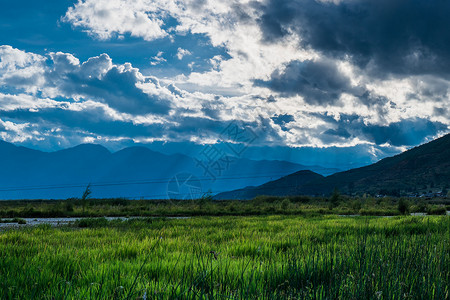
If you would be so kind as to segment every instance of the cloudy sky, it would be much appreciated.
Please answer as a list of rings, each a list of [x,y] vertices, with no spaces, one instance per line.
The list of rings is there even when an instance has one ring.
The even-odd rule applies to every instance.
[[[98,143],[115,150],[138,143],[167,153],[184,152],[192,155],[204,145],[227,142],[221,133],[230,123],[252,130],[257,137],[244,154],[253,159],[283,159],[303,163],[345,167],[369,163],[404,150],[449,132],[450,44],[450,1],[418,0],[264,0],[260,1],[174,0],[51,0],[45,1],[18,0],[0,4],[0,138],[8,142],[48,151],[74,146],[81,143]]]

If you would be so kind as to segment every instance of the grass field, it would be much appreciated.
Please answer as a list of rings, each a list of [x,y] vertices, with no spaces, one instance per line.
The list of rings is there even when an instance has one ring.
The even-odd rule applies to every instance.
[[[379,218],[375,217],[359,217],[355,218],[332,216],[311,217],[299,216],[225,216],[221,217],[196,217],[184,219],[138,219],[125,221],[100,219],[86,219],[65,227],[54,228],[45,226],[0,231],[0,299],[254,299],[449,299],[450,277],[450,217],[444,216]]]
[[[286,197],[260,196],[250,200],[233,200],[213,201],[207,197],[193,200],[142,200],[110,199],[90,199],[44,200],[0,201],[0,218],[92,217],[116,216],[231,216],[274,215],[306,215],[355,214],[376,216],[381,215],[397,215],[412,212],[420,212],[430,214],[446,214],[446,210],[450,210],[450,198],[440,198],[432,199],[383,197],[385,198],[340,196],[334,202],[332,197],[319,197],[297,196]],[[404,203],[404,210],[398,208]]]

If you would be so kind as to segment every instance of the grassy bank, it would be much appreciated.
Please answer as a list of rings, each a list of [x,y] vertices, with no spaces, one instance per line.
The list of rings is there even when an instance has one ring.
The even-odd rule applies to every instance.
[[[333,198],[299,196],[293,197],[273,197],[261,196],[252,200],[242,201],[237,200],[213,201],[207,197],[195,200],[138,200],[114,199],[90,199],[46,200],[0,201],[0,218],[74,217],[128,216],[227,216],[276,215],[282,214],[287,215],[312,215],[343,214],[380,215],[397,215],[412,212],[422,212],[432,214],[445,214],[445,210],[450,210],[450,199],[442,198],[425,200],[418,198],[405,199],[401,198],[352,198],[344,196]]]
[[[445,216],[376,218],[372,217],[349,218],[345,217],[263,216],[227,217],[195,217],[187,219],[143,219],[123,221],[99,219],[83,220],[67,227],[55,228],[47,226],[0,231],[0,298],[5,299],[244,299],[314,299],[398,299],[403,298],[448,299],[450,276],[450,218]]]

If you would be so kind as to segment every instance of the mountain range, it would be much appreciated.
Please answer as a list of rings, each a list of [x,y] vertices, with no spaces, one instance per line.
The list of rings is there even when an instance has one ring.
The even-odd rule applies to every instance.
[[[213,174],[202,167],[200,157],[195,158],[180,154],[165,155],[145,147],[129,147],[113,153],[101,145],[84,144],[71,148],[53,152],[44,152],[23,147],[0,141],[0,199],[64,199],[72,197],[80,197],[89,183],[92,197],[103,198],[121,197],[154,199],[175,198],[193,198],[202,196],[206,192],[216,193],[241,188],[250,185],[257,185],[301,170],[310,169],[325,175],[336,172],[336,169],[329,169],[319,166],[306,166],[290,162],[274,160],[253,160],[241,158],[222,157],[221,169]],[[210,168],[219,167],[211,164]]]
[[[275,195],[279,196],[294,195],[312,195],[327,196],[336,188],[342,193],[351,195],[368,193],[373,195],[377,194],[398,196],[426,192],[432,189],[439,190],[448,189],[450,185],[450,133],[442,137],[394,156],[383,159],[376,163],[367,166],[333,174],[326,177],[311,171],[299,171],[276,180],[268,182],[258,186],[250,186],[245,188],[217,194],[214,199],[250,199],[260,195]]]

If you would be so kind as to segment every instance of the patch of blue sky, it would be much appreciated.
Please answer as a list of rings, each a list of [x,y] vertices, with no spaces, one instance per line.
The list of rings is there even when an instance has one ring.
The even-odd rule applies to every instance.
[[[224,61],[231,58],[224,47],[215,47],[211,45],[209,38],[203,34],[199,34],[185,33],[187,34],[173,36],[173,40],[166,38],[150,42],[145,42],[151,52],[150,57],[147,63],[147,68],[144,67],[142,71],[144,75],[152,75],[164,77],[170,77],[182,74],[188,75],[192,72],[202,73],[211,70],[212,66],[211,59],[216,56],[221,56]],[[152,58],[158,55],[159,52],[162,52],[161,56],[166,60],[157,64],[151,65]],[[177,55],[179,49],[187,50],[190,54],[185,55],[180,59]]]

